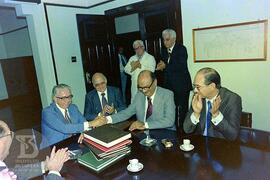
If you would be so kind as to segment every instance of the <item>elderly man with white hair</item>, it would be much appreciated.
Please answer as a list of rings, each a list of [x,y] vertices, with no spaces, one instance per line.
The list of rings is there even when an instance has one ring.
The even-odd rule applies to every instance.
[[[130,58],[126,66],[125,67],[125,72],[130,75],[131,75],[131,83],[132,81],[131,88],[131,102],[132,102],[138,90],[137,89],[137,79],[140,72],[144,70],[148,70],[152,72],[156,71],[155,70],[156,62],[154,57],[146,52],[145,49],[145,47],[142,40],[135,40],[133,43],[133,48],[136,54],[131,57]]]

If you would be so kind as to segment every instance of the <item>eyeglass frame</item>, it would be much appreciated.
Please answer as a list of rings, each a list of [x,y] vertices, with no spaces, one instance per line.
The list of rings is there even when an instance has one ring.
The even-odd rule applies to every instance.
[[[15,132],[11,131],[9,132],[11,133],[1,136],[0,138],[7,137],[7,136],[11,136],[12,140],[15,134]]]
[[[138,90],[141,91],[145,91],[150,89],[153,84],[155,80],[152,80],[151,84],[147,87],[141,87],[137,86]]]
[[[192,89],[195,90],[196,88],[199,92],[201,88],[205,87],[210,85],[210,84],[202,86],[197,84],[192,84]]]
[[[74,96],[72,94],[68,96],[58,97],[56,95],[56,98],[61,99],[59,100],[72,99]]]
[[[135,51],[143,47],[144,46],[139,46],[135,48],[133,48],[134,50]]]

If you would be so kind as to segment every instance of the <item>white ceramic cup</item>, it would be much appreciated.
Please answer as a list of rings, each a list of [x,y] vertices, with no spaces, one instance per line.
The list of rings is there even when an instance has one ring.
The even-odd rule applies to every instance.
[[[133,169],[137,169],[139,164],[139,163],[138,159],[131,159],[130,161],[129,159],[130,167]]]
[[[189,149],[190,147],[190,140],[188,139],[183,139],[183,146],[185,149]]]

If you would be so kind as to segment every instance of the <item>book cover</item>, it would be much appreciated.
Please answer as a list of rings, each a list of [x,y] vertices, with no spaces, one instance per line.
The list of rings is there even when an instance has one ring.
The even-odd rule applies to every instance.
[[[99,127],[98,127],[86,132],[84,132],[84,137],[91,140],[92,141],[108,148],[121,142],[132,137],[130,132],[127,132],[112,126],[111,124],[107,124]]]
[[[90,151],[86,153],[78,158],[78,162],[83,165],[97,172],[100,172],[114,163],[121,159],[131,151],[129,151],[124,154],[120,154],[119,156],[115,156],[107,158],[101,159],[97,159],[95,155],[94,155],[92,151]]]
[[[128,140],[130,139],[121,142],[113,146],[108,148],[101,145],[90,140],[86,138],[84,138],[83,142],[87,145],[89,144],[93,146],[103,152],[107,153],[118,149],[126,145],[128,145],[132,143],[132,140]]]

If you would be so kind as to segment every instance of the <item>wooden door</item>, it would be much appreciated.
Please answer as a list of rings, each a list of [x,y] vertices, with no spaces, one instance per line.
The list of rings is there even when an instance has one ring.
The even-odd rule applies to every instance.
[[[82,58],[84,72],[85,76],[85,80],[87,92],[94,88],[91,83],[91,79],[94,73],[99,72],[103,73],[107,77],[108,85],[117,86],[119,87],[120,83],[119,72],[119,67],[114,44],[111,35],[114,30],[112,27],[110,18],[102,15],[77,15],[77,22],[79,35]]]

